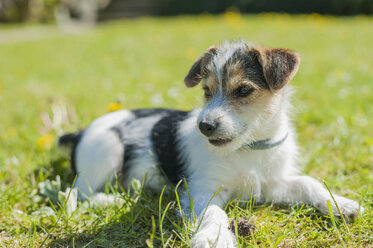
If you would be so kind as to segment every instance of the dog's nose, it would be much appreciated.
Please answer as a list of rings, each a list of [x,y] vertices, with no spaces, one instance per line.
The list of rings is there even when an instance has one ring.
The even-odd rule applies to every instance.
[[[214,121],[201,121],[199,124],[199,128],[202,133],[206,136],[208,137],[212,135],[217,128],[218,126],[218,122]]]

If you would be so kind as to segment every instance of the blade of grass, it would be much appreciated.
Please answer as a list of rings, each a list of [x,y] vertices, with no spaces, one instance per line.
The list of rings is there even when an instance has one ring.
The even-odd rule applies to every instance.
[[[166,214],[171,204],[170,202],[168,203],[165,209],[162,214],[162,209],[161,205],[162,203],[162,199],[166,186],[164,186],[160,195],[159,200],[159,225],[161,237],[162,245],[162,247],[165,247],[165,244],[163,230],[163,221]]]
[[[190,218],[192,221],[192,223],[195,223],[195,219],[194,208],[193,199],[191,197],[189,190],[188,185],[186,180],[184,180],[184,183],[185,189],[187,192],[189,201],[190,213]]]
[[[182,182],[182,180],[180,180],[175,187],[175,190],[174,190],[176,198],[176,202],[177,202],[180,215],[182,219],[182,220],[185,230],[187,229],[187,225],[184,214],[182,210],[180,201],[179,196],[177,191],[179,186]]]
[[[338,236],[339,240],[340,240],[343,247],[347,247],[345,246],[345,242],[341,235],[341,234],[336,224],[332,208],[331,202],[328,199],[327,203],[329,212],[329,216],[333,225],[334,229]]]
[[[347,230],[349,235],[351,236],[351,233],[349,228],[346,222],[345,218],[338,205],[334,197],[334,196],[330,190],[327,184],[326,183],[325,179],[323,182],[328,191],[331,196],[341,218]]]

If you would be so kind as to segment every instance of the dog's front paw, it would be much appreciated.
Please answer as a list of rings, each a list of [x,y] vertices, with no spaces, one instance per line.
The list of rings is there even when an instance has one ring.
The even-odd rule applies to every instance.
[[[354,220],[355,219],[358,217],[359,213],[361,214],[364,212],[364,208],[360,206],[357,202],[347,198],[339,196],[335,196],[335,199],[340,210],[342,215],[346,218]],[[339,216],[340,215],[338,211],[334,206],[333,209],[334,214]]]
[[[212,247],[219,248],[232,248],[236,247],[236,241],[234,236],[232,232],[228,229],[223,228],[218,230],[214,228],[208,228],[199,231],[193,236],[191,246],[193,248],[208,248]]]

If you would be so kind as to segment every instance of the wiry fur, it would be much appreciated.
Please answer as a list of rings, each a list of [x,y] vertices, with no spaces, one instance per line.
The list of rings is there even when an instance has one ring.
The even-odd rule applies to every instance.
[[[296,165],[297,149],[295,133],[289,118],[291,89],[286,84],[295,74],[299,64],[299,55],[291,50],[254,47],[241,41],[236,43],[226,43],[220,47],[211,47],[193,66],[185,79],[186,86],[192,87],[201,82],[206,94],[206,102],[204,107],[187,113],[173,112],[169,110],[142,110],[138,111],[122,110],[108,114],[96,120],[83,132],[75,149],[76,170],[78,175],[75,187],[79,189],[81,197],[93,196],[97,200],[114,201],[109,197],[99,193],[106,182],[111,182],[116,174],[122,174],[122,184],[126,187],[133,178],[141,180],[146,176],[145,185],[159,191],[168,180],[165,171],[175,178],[186,178],[193,203],[194,211],[198,219],[205,212],[200,228],[193,238],[192,247],[208,247],[211,243],[219,247],[235,247],[235,237],[228,227],[228,218],[222,207],[230,198],[239,196],[246,200],[251,199],[251,191],[256,202],[271,202],[282,204],[307,203],[317,208],[323,213],[328,214],[327,200],[331,202],[334,215],[340,215],[329,193],[321,183],[308,176],[300,175]],[[339,208],[346,217],[354,218],[362,209],[357,202],[340,196],[334,195]],[[287,139],[278,146],[263,150],[251,150],[244,146],[263,139],[279,140],[287,134]],[[189,215],[190,204],[188,196],[185,192],[182,198],[182,207],[184,212]],[[201,122],[217,124],[212,132],[202,131]],[[247,96],[240,96],[242,87],[251,90]],[[159,151],[153,144],[170,148]],[[172,151],[172,157],[160,155]],[[162,137],[155,135],[158,130],[162,130]],[[219,193],[208,203],[212,196],[220,189]],[[167,132],[168,128],[177,132]]]

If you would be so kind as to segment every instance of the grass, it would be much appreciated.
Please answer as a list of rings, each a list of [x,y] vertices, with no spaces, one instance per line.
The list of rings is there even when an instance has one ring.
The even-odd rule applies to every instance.
[[[353,223],[344,223],[341,219],[322,216],[315,210],[307,206],[294,206],[283,208],[268,205],[252,206],[251,202],[235,200],[227,204],[226,209],[230,218],[246,217],[257,226],[254,236],[237,238],[242,246],[279,247],[335,246],[356,247],[373,247],[373,241],[373,128],[373,59],[373,33],[371,17],[334,18],[315,15],[295,16],[267,14],[242,16],[232,13],[219,16],[208,15],[165,18],[144,18],[104,23],[93,29],[77,31],[60,31],[52,26],[33,26],[25,28],[16,26],[0,26],[0,246],[7,247],[82,247],[162,247],[187,247],[190,240],[188,225],[177,216],[178,205],[174,193],[165,194],[160,203],[159,195],[137,187],[123,194],[127,203],[122,207],[113,206],[101,209],[87,208],[84,203],[78,203],[78,208],[69,216],[62,202],[44,195],[38,183],[55,180],[60,174],[62,191],[71,186],[74,179],[68,163],[57,155],[52,143],[58,134],[84,127],[97,117],[107,112],[109,103],[118,102],[126,108],[167,107],[190,109],[201,105],[201,89],[186,89],[181,81],[195,59],[208,47],[226,40],[241,37],[257,44],[291,48],[298,51],[302,58],[300,70],[291,83],[297,88],[294,97],[294,120],[302,149],[300,165],[306,173],[324,181],[332,191],[359,201],[367,211]]]

